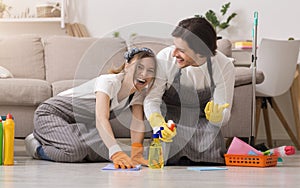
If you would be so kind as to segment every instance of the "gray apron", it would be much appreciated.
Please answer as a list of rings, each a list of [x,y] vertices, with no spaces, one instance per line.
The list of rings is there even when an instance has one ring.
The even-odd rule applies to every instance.
[[[164,93],[163,97],[164,105],[161,106],[162,113],[164,114],[166,120],[173,120],[177,125],[177,135],[173,138],[173,142],[170,144],[169,159],[167,163],[169,165],[174,165],[179,164],[182,158],[187,158],[193,162],[216,163],[224,164],[224,158],[223,156],[226,151],[224,139],[220,130],[220,127],[210,124],[205,116],[204,109],[206,105],[211,99],[211,94],[215,90],[212,88],[207,88],[197,91],[195,89],[180,85],[180,90],[172,86]]]
[[[95,107],[96,99],[85,99],[57,96],[55,96],[47,100],[40,105],[35,112],[34,119],[34,137],[41,142],[43,154],[46,156],[45,159],[59,162],[81,162],[88,161],[92,162],[101,161],[108,161],[108,150],[100,137],[96,128],[95,111]],[[110,112],[110,120],[117,118],[123,111],[123,109]],[[131,95],[128,100],[125,106],[129,104],[133,95]]]

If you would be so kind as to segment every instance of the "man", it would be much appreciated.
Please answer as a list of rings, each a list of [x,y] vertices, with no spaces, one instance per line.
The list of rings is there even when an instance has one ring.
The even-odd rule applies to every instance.
[[[201,17],[197,18],[189,18],[181,21],[172,33],[174,40],[174,45],[166,48],[158,53],[157,58],[159,60],[156,81],[153,88],[144,101],[144,109],[146,116],[155,132],[160,127],[165,128],[162,132],[163,137],[162,140],[166,142],[172,142],[168,163],[170,165],[190,164],[196,162],[219,164],[224,164],[225,143],[221,131],[221,126],[229,120],[234,88],[234,67],[230,59],[221,53],[217,51],[216,39],[217,39],[215,30],[205,18]],[[178,127],[172,132],[168,127],[165,120],[174,120]]]

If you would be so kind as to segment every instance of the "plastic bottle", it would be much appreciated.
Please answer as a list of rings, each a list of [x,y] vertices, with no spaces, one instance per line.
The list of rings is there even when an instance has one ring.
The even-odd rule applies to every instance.
[[[286,156],[295,154],[295,148],[292,146],[282,146],[280,147],[279,147],[268,150],[269,152],[278,156],[279,157],[286,157]]]
[[[4,146],[4,159],[3,164],[6,165],[13,165],[14,163],[14,134],[15,124],[11,114],[7,114],[5,122],[3,124],[3,128]]]
[[[175,126],[176,126],[174,122],[172,121],[174,120],[168,120],[167,125],[168,123],[168,128],[172,131],[174,131]]]
[[[0,118],[0,165],[4,164],[3,163],[3,126],[1,116]]]
[[[171,143],[167,142],[162,142],[163,151],[164,161],[164,165],[166,165],[168,158],[169,160],[169,156],[171,145]],[[172,121],[174,120],[168,120],[167,125],[168,123],[168,127],[171,131],[175,131],[174,130],[176,126],[176,124]]]
[[[154,169],[160,169],[164,167],[164,162],[163,153],[162,144],[161,144],[159,139],[160,135],[160,132],[158,133],[153,134],[153,139],[150,145],[149,151],[148,164],[149,168]]]

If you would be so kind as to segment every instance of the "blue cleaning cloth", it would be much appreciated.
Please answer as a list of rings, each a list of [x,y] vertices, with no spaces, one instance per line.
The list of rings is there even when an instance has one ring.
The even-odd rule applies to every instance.
[[[224,170],[228,170],[228,168],[224,167],[187,167],[187,170],[200,171],[209,171]]]
[[[136,165],[134,168],[126,169],[117,168],[117,169],[113,166],[115,165],[111,163],[107,165],[100,170],[104,170],[117,171],[137,171],[141,170],[141,165]]]

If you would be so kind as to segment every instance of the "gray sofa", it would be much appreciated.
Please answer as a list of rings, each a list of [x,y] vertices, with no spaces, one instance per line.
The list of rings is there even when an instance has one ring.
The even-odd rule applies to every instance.
[[[44,38],[34,35],[23,35],[10,37],[0,38],[0,66],[10,71],[13,76],[12,78],[0,78],[0,115],[4,115],[10,113],[14,116],[15,122],[15,138],[23,138],[33,131],[33,114],[38,105],[43,101],[59,93],[59,92],[77,85],[98,75],[106,72],[110,68],[116,67],[120,65],[124,62],[123,55],[128,47],[137,46],[145,46],[151,48],[156,52],[172,43],[171,40],[153,37],[137,36],[132,38],[128,41],[118,38],[78,38],[66,36],[55,36]],[[252,74],[251,69],[244,67],[236,67],[236,77],[233,106],[232,109],[232,116],[228,124],[222,128],[225,137],[231,137],[235,136],[244,137],[249,137],[251,132],[251,107],[252,91],[251,78]],[[124,138],[129,137],[129,132],[127,128],[123,126],[113,126],[116,137]],[[263,76],[261,72],[257,76],[257,82],[263,82]],[[220,45],[220,50],[226,51]]]

